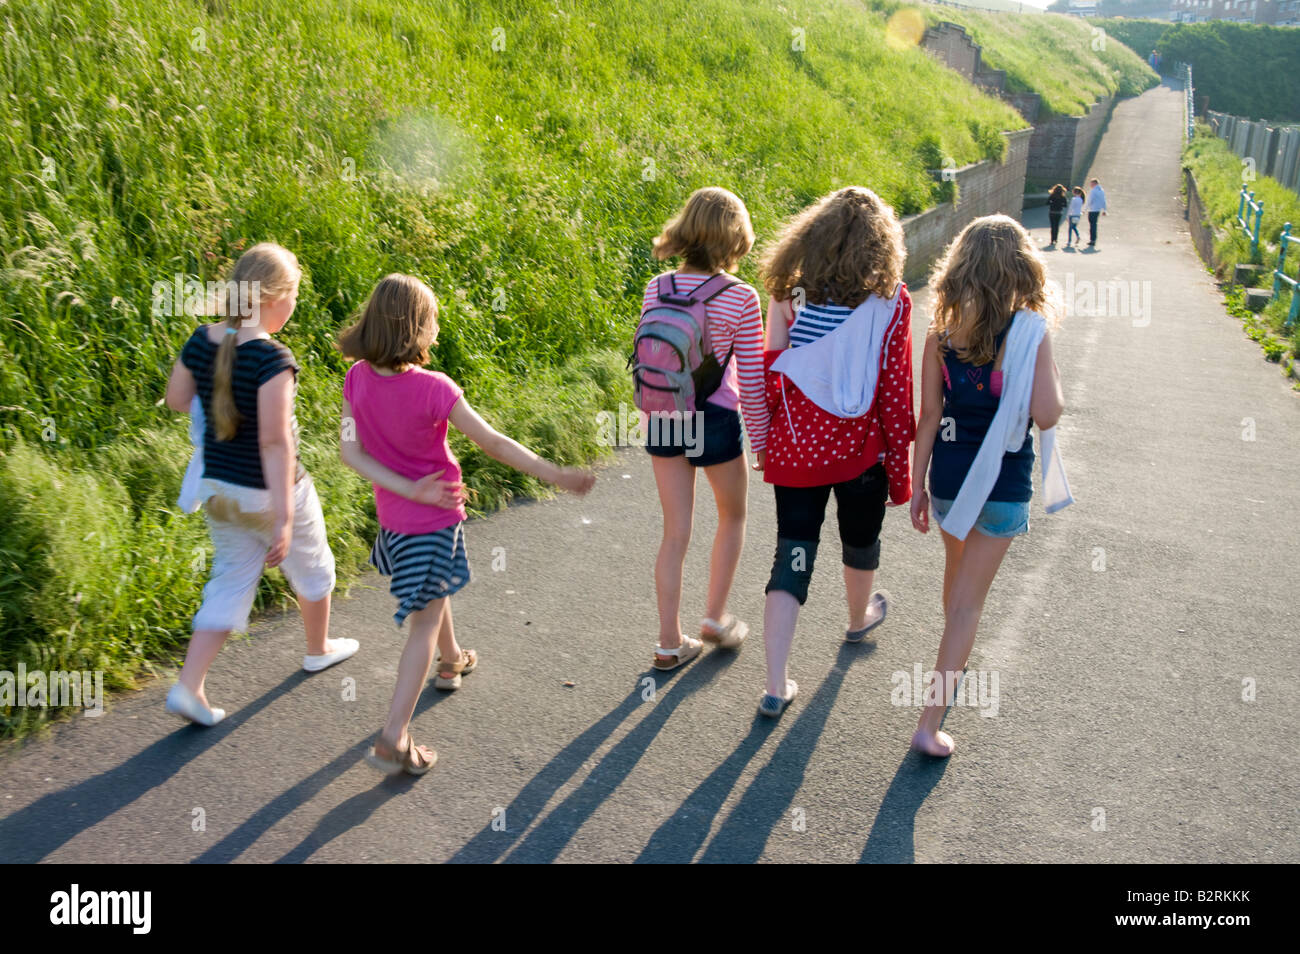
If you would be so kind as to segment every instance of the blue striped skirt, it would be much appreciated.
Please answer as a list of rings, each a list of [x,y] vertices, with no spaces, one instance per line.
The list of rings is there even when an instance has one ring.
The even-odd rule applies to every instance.
[[[471,581],[462,522],[432,533],[409,535],[380,528],[370,556],[370,563],[382,574],[390,577],[390,592],[398,601],[398,610],[393,616],[399,628],[410,613],[419,611],[435,600],[454,594]]]

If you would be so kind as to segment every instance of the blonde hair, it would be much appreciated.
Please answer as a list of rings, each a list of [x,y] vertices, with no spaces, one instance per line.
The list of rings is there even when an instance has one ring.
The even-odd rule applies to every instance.
[[[255,315],[262,302],[278,301],[294,293],[301,278],[301,270],[294,253],[274,243],[264,242],[253,246],[241,255],[214,304],[214,313],[224,317],[228,329],[237,329],[245,317],[243,305],[251,302]],[[242,419],[234,400],[232,382],[236,351],[235,335],[226,332],[219,344],[214,364],[212,410],[215,435],[220,441],[232,440]]]
[[[376,366],[395,369],[402,364],[425,365],[429,359],[429,351],[438,334],[438,303],[434,293],[422,280],[410,275],[395,273],[386,276],[377,284],[367,301],[358,320],[339,334],[338,348],[347,357],[365,360]]]
[[[753,248],[754,234],[748,210],[740,198],[728,190],[717,187],[706,187],[694,191],[679,212],[663,226],[661,234],[653,240],[654,256],[661,261],[680,255],[688,266],[712,273],[731,270]]]
[[[816,304],[832,303],[854,308],[873,293],[884,298],[891,297],[902,278],[906,253],[902,228],[892,208],[867,187],[846,187],[821,199],[791,219],[765,254],[762,266],[764,287],[775,300],[786,301],[793,297],[796,288],[803,288],[806,299]]]
[[[949,246],[931,274],[930,285],[934,293],[931,331],[940,333],[940,358],[948,349],[943,335],[954,337],[962,344],[957,350],[962,360],[977,366],[994,361],[996,336],[1008,325],[1015,312],[1023,308],[1037,311],[1052,322],[1056,311],[1049,306],[1045,265],[1027,232],[1017,221],[1005,215],[991,215],[972,220]]]

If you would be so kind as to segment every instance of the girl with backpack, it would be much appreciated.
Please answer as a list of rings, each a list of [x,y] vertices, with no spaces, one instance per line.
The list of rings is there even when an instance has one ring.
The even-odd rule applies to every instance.
[[[224,709],[210,707],[205,692],[205,675],[231,631],[245,630],[263,568],[280,566],[297,596],[309,648],[302,668],[314,673],[349,658],[359,648],[355,639],[329,639],[330,600],[335,581],[335,562],[328,544],[321,506],[311,478],[298,459],[298,430],[294,409],[298,366],[290,350],[272,338],[286,325],[295,307],[301,273],[295,256],[282,246],[262,242],[247,250],[236,263],[218,308],[224,320],[199,327],[185,344],[167,385],[166,404],[175,411],[188,412],[197,395],[203,414],[201,477],[184,495],[204,507],[213,545],[212,567],[178,681],[167,696],[166,710],[201,725],[212,726],[224,719]]]
[[[1053,432],[1063,410],[1063,394],[1044,313],[1048,307],[1045,266],[1023,226],[1005,215],[976,218],[955,239],[933,272],[934,315],[924,348],[921,411],[914,456],[911,518],[916,530],[928,532],[930,506],[942,533],[946,556],[943,591],[945,623],[935,668],[934,692],[929,690],[911,746],[931,756],[946,757],[954,750],[953,738],[939,728],[970,654],[987,593],[1014,537],[1027,533],[1034,453],[1029,434],[1031,423],[1040,427],[1043,485],[1047,513],[1055,512],[1072,502]],[[944,421],[948,430],[935,440]]]
[[[424,368],[438,333],[438,305],[432,289],[413,276],[391,273],[377,284],[356,323],[340,333],[339,349],[354,361],[344,379],[340,452],[343,462],[373,483],[379,529],[370,560],[380,573],[391,577],[390,594],[397,600],[396,625],[410,622],[387,722],[365,757],[372,766],[388,774],[424,775],[437,761],[437,752],[413,742],[408,727],[437,648],[436,688],[455,691],[478,664],[477,652],[460,647],[454,631],[450,598],[471,581],[462,525],[466,517],[459,465],[448,444],[448,426],[454,426],[492,458],[578,495],[588,493],[596,479],[590,470],[561,467],[541,458],[487,424],[463,398],[461,388],[445,374]]]
[[[895,506],[910,499],[908,449],[915,433],[912,406],[911,301],[902,279],[905,252],[902,229],[892,209],[870,190],[851,186],[821,199],[787,224],[763,262],[764,284],[771,297],[767,321],[766,384],[771,417],[766,453],[759,457],[765,480],[775,486],[778,540],[766,596],[764,631],[767,659],[767,687],[758,709],[765,716],[778,717],[797,694],[797,684],[788,678],[787,666],[800,607],[805,603],[829,496],[835,494],[849,619],[845,641],[859,642],[885,619],[889,606],[888,593],[873,588],[887,495]]]
[[[765,446],[768,416],[763,394],[761,306],[755,288],[727,274],[750,250],[755,239],[747,209],[737,196],[722,188],[703,188],[695,192],[654,241],[654,255],[660,260],[680,257],[682,265],[651,280],[647,285],[632,357],[636,395],[663,513],[663,534],[654,570],[660,629],[653,665],[656,670],[673,670],[697,658],[705,641],[721,648],[739,648],[749,628],[726,609],[744,541],[748,476],[741,429],[741,410],[752,451],[760,455]],[[684,560],[692,534],[696,469],[703,469],[714,494],[718,516],[711,557],[705,613],[696,637],[683,634],[680,619]]]

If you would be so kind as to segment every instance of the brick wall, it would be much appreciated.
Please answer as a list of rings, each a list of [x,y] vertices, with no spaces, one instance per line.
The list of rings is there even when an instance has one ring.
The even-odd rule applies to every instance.
[[[1002,213],[1020,220],[1023,201],[1025,173],[1029,153],[1031,129],[1002,133],[1008,140],[1006,158],[1000,163],[987,160],[957,170],[957,202],[944,204],[902,219],[908,256],[905,271],[906,281],[915,284],[922,280],[950,242],[967,223],[980,216]]]
[[[1086,172],[1101,131],[1113,107],[1114,97],[1106,97],[1094,104],[1083,117],[1056,117],[1036,124],[1031,139],[1027,172],[1030,188],[1046,188],[1058,182],[1067,186],[1079,185]]]

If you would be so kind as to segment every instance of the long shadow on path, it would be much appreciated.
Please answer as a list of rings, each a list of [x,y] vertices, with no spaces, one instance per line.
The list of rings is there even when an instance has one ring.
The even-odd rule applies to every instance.
[[[509,862],[546,863],[554,861],[580,828],[627,777],[676,709],[685,699],[709,682],[736,659],[734,652],[713,652],[701,659],[685,673],[672,692],[654,704],[652,711],[609,751],[576,789],[543,820],[505,860]]]
[[[920,807],[944,774],[950,759],[935,759],[914,751],[909,751],[896,773],[883,799],[859,862],[864,863],[914,863],[915,819]]]
[[[151,744],[112,769],[61,790],[43,796],[0,821],[0,859],[6,863],[35,863],[167,781],[183,766],[223,741],[229,734],[310,677],[307,673],[298,671],[212,728],[184,726]]]
[[[706,863],[749,863],[758,861],[774,828],[782,819],[802,783],[806,770],[851,663],[874,652],[875,644],[856,645],[843,643],[834,666],[781,742],[767,765],[759,772],[699,860]],[[663,826],[646,848],[664,857],[663,847],[655,848],[656,837],[661,847],[665,842]],[[718,791],[716,786],[706,797],[720,806],[727,793]],[[752,744],[751,737],[742,742],[739,751]],[[701,793],[699,788],[686,803]],[[686,837],[698,837],[698,830]]]
[[[337,756],[324,766],[283,792],[248,818],[235,829],[195,859],[195,863],[227,863],[234,860],[276,824],[311,799],[334,780],[362,760],[375,736],[369,735]],[[308,855],[324,844],[366,820],[383,801],[405,791],[408,786],[381,781],[378,785],[342,803],[329,811],[302,843],[289,854],[293,855],[313,845]],[[422,693],[413,715],[414,719],[447,697],[429,684]],[[282,860],[303,860],[286,855]]]

